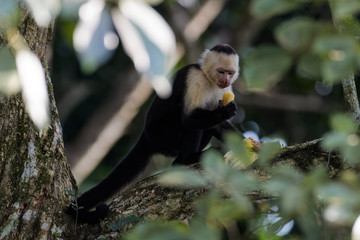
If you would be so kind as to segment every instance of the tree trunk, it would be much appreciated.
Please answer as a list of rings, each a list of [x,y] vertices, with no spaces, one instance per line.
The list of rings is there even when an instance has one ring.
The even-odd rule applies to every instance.
[[[41,59],[46,75],[48,89],[50,100],[51,123],[48,131],[39,131],[34,125],[25,110],[21,94],[9,97],[0,96],[0,239],[52,239],[63,231],[66,226],[62,212],[63,206],[69,202],[69,195],[66,190],[71,191],[76,185],[64,154],[62,131],[55,102],[52,86],[45,58],[47,44],[52,35],[52,25],[48,28],[39,28],[29,13],[22,9],[19,30],[26,40],[31,50]]]

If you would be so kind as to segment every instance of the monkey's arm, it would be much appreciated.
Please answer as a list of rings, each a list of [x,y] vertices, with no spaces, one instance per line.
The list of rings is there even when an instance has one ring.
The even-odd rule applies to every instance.
[[[235,132],[241,135],[242,135],[241,131],[240,131],[229,121],[225,121],[205,131],[209,134],[217,139],[222,142],[224,141],[224,133],[229,132]]]
[[[234,101],[233,101],[228,104],[224,107],[220,102],[218,107],[214,110],[210,110],[198,108],[194,109],[189,115],[184,114],[182,118],[182,122],[185,128],[194,129],[207,129],[215,126],[227,120],[236,114],[236,105]]]

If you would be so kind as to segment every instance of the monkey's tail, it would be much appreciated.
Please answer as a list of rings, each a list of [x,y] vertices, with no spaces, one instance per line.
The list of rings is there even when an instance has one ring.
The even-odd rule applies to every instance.
[[[151,152],[148,148],[146,142],[144,135],[141,135],[137,143],[136,144],[123,161],[121,161],[111,173],[97,185],[83,194],[67,208],[66,212],[80,223],[96,223],[105,218],[109,210],[108,206],[102,202],[106,200],[128,184],[138,176],[145,168],[150,158]],[[98,205],[94,211],[88,210]]]

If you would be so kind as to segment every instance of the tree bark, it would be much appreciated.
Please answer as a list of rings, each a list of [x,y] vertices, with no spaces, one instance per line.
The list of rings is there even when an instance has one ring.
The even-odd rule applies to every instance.
[[[79,239],[98,239],[102,238],[109,239],[117,239],[130,230],[139,223],[144,222],[160,220],[175,220],[187,222],[191,219],[194,214],[194,202],[206,193],[207,189],[185,189],[164,187],[158,184],[156,176],[152,176],[139,182],[125,190],[123,193],[119,193],[109,200],[109,204],[111,211],[110,215],[100,224],[96,226],[83,225],[79,227],[78,235]],[[321,139],[284,148],[269,164],[273,165],[294,166],[304,172],[307,172],[319,166],[323,166],[329,177],[336,177],[340,171],[346,167],[341,159],[336,154],[323,151],[320,146]],[[261,179],[269,179],[269,174],[258,169],[255,162],[254,166],[250,170]],[[197,163],[190,167],[201,171]]]
[[[45,57],[47,44],[52,35],[52,25],[48,28],[42,28],[38,27],[29,13],[22,9],[19,29],[30,48],[41,60],[46,74],[47,84],[50,101],[51,122],[48,131],[39,131],[34,125],[26,112],[21,93],[14,96],[0,96],[0,226],[0,239],[52,239],[63,232],[67,226],[62,209],[69,201],[70,197],[66,190],[71,191],[76,186],[65,156],[61,127],[55,103],[54,95]]]

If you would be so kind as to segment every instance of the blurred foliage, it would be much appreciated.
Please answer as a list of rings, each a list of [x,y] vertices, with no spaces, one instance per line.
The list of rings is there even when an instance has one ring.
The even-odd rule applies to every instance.
[[[284,50],[278,47],[274,46],[262,46],[250,52],[247,58],[243,69],[243,73],[247,83],[247,88],[258,88],[256,89],[266,88],[272,86],[280,80],[283,75],[289,68],[291,63],[291,59]],[[261,69],[261,71],[258,70]]]
[[[201,160],[202,174],[186,168],[174,168],[162,175],[160,182],[182,187],[206,188],[210,191],[205,197],[197,201],[195,216],[187,222],[144,222],[140,219],[137,227],[127,235],[127,239],[328,239],[350,239],[352,227],[360,212],[360,178],[357,172],[350,169],[341,173],[338,179],[327,179],[325,166],[320,166],[306,174],[293,167],[274,167],[268,163],[281,149],[279,143],[265,143],[259,152],[254,164],[250,149],[238,135],[228,135],[226,143],[227,149],[246,166],[255,164],[274,177],[266,180],[260,179],[246,168],[240,171],[227,165],[222,154],[211,150],[207,151]],[[27,94],[28,111],[39,110],[46,113],[47,100],[35,98],[39,90],[44,95],[45,78],[39,67],[40,60],[32,53],[21,35],[17,30],[21,13],[18,7],[19,1],[31,11],[38,25],[45,27],[51,23],[52,19],[60,14],[61,18],[57,33],[66,36],[55,45],[56,56],[65,56],[67,64],[76,66],[75,75],[99,80],[92,87],[100,91],[97,85],[100,79],[107,83],[108,88],[112,87],[110,73],[121,68],[129,68],[129,59],[133,62],[136,70],[143,74],[148,74],[158,94],[165,93],[169,86],[165,78],[168,72],[169,62],[175,47],[175,38],[168,24],[155,9],[166,12],[160,5],[154,8],[149,5],[162,3],[166,6],[177,3],[185,7],[188,1],[152,1],[128,0],[110,1],[96,0],[64,2],[60,10],[60,0],[37,0],[1,1],[0,16],[1,45],[0,54],[0,93],[13,94],[21,91]],[[253,46],[242,49],[240,54],[243,58],[242,71],[248,88],[264,91],[283,83],[285,76],[294,81],[283,89],[289,90],[308,91],[306,87],[298,89],[309,84],[308,79],[323,81],[325,87],[335,85],[350,74],[357,72],[360,66],[360,51],[358,39],[360,34],[358,17],[360,2],[356,0],[254,0],[250,1],[229,1],[229,6],[211,26],[213,32],[220,31],[227,25],[230,30],[238,27],[233,19],[247,15],[247,6],[251,15],[267,23]],[[360,139],[356,133],[357,125],[345,114],[337,113],[329,117],[330,132],[324,133],[323,148],[331,153],[338,153],[349,166],[358,166],[360,159]],[[274,110],[267,111],[260,111],[259,124],[272,124],[267,118],[275,114],[279,125],[288,119]],[[218,37],[207,32],[199,41],[204,45],[219,41]],[[312,14],[312,9],[325,8],[331,17]],[[121,228],[123,224],[134,219],[126,219],[110,226],[114,229]],[[60,64],[55,64],[54,75],[64,72]],[[38,127],[43,128],[49,121],[38,118]],[[114,59],[125,52],[130,58]],[[36,88],[29,88],[23,81],[29,81]],[[86,106],[99,104],[95,98]],[[251,130],[258,128],[256,124],[249,123]],[[88,108],[82,108],[76,114],[81,115]],[[105,66],[113,60],[113,69]],[[314,124],[309,120],[307,128],[311,129]],[[29,68],[40,70],[33,75]],[[259,198],[259,193],[266,194],[267,198]],[[28,57],[21,61],[22,52]],[[95,92],[102,98],[107,94]],[[357,224],[352,232],[359,232]],[[190,12],[195,5],[188,7]],[[37,116],[31,116],[35,122]]]
[[[23,0],[21,1],[1,1],[2,7],[0,11],[0,36],[5,36],[8,45],[1,46],[0,63],[9,60],[0,70],[0,80],[1,92],[9,95],[14,94],[22,90],[27,110],[31,118],[39,129],[47,128],[50,118],[48,109],[49,102],[46,85],[45,73],[38,57],[32,53],[25,39],[17,29],[20,23],[18,17],[21,13],[20,5],[25,6],[32,15],[37,25],[41,27],[49,27],[60,12],[63,16],[74,18],[74,6],[78,12],[77,23],[73,32],[73,42],[82,71],[89,74],[95,71],[111,58],[118,46],[120,39],[126,52],[133,61],[136,68],[139,72],[147,75],[157,93],[162,96],[168,96],[171,92],[170,84],[166,76],[170,68],[169,61],[175,51],[175,38],[173,32],[166,22],[146,1],[138,0],[121,0],[112,4],[102,0],[93,0],[70,3],[64,2],[62,7],[60,0]],[[7,48],[11,48],[11,52],[16,60],[16,65],[11,63],[13,57],[9,56]],[[149,1],[157,4],[161,1]],[[150,28],[155,24],[158,28]]]
[[[259,159],[254,163],[257,169],[268,173],[271,178],[263,179],[254,174],[253,169],[249,168],[240,171],[226,164],[222,155],[215,151],[209,149],[203,156],[201,162],[203,172],[200,173],[190,169],[180,168],[173,168],[159,176],[159,182],[178,187],[192,187],[207,188],[209,192],[204,198],[197,201],[195,216],[186,224],[179,222],[186,230],[179,232],[172,228],[166,228],[158,235],[158,239],[166,239],[162,234],[174,231],[176,238],[189,239],[197,238],[187,234],[202,221],[201,237],[205,228],[209,233],[214,233],[215,239],[348,239],[351,234],[351,228],[360,211],[360,198],[358,194],[360,187],[360,176],[353,170],[347,170],[341,173],[339,179],[329,179],[326,175],[326,166],[320,165],[306,173],[291,166],[271,166],[270,161],[281,149],[278,143],[265,143],[259,153]],[[340,136],[325,136],[324,145],[327,149],[335,146],[330,143],[335,139],[341,140],[342,133],[353,137],[354,126],[353,121],[345,115],[337,114],[331,118],[331,125],[334,131],[342,132]],[[249,158],[249,145],[238,135],[230,134],[227,138],[227,148],[236,150],[232,152],[240,159]],[[360,145],[358,140],[355,147],[350,145],[348,141],[343,141],[336,150],[351,164],[360,164]],[[136,228],[125,239],[147,239],[144,235],[140,235],[147,223]],[[153,229],[155,223],[150,223]],[[159,223],[162,227],[165,223]]]
[[[41,27],[48,27],[59,12],[61,5],[59,0],[24,0],[20,1],[1,1],[0,20],[0,34],[2,42],[6,39],[8,45],[0,44],[1,50],[0,60],[3,64],[0,70],[0,84],[1,88],[0,92],[6,95],[10,95],[15,94],[21,91],[26,106],[26,110],[38,129],[46,129],[50,123],[49,108],[49,101],[44,70],[40,60],[30,49],[26,41],[19,31],[18,28],[20,24],[20,16],[23,14],[20,5],[26,8],[33,16],[37,25]]]
[[[255,163],[257,167],[273,176],[267,180],[260,179],[247,169],[239,171],[226,164],[222,155],[213,151],[207,151],[200,162],[204,172],[200,173],[184,168],[173,168],[160,177],[159,182],[178,187],[206,187],[209,191],[208,195],[198,201],[195,216],[186,224],[179,222],[166,228],[166,223],[142,224],[127,235],[126,239],[148,239],[144,229],[148,227],[147,231],[156,231],[163,227],[156,239],[252,239],[357,239],[354,233],[359,230],[352,227],[360,211],[360,199],[358,193],[360,186],[359,174],[353,170],[343,171],[338,179],[329,179],[326,174],[326,166],[321,165],[307,173],[290,166],[271,166],[269,162],[281,149],[278,143],[268,143],[263,145],[259,153],[259,158]],[[354,5],[354,1],[333,1],[334,21],[341,25],[342,32],[338,32],[331,21],[325,23],[310,18],[300,17],[284,20],[273,29],[276,43],[258,46],[247,53],[243,68],[243,73],[248,87],[265,90],[278,83],[287,72],[293,67],[300,76],[315,79],[321,79],[328,84],[335,84],[359,69],[359,48],[356,18],[350,15],[358,12],[359,8]],[[337,113],[329,117],[330,132],[324,134],[323,148],[331,153],[338,153],[351,166],[357,166],[360,162],[360,141],[356,131],[357,126],[347,114]],[[261,18],[269,18],[300,8],[311,1],[254,0],[252,6],[252,13]],[[251,162],[249,146],[238,136],[232,134],[227,137],[226,145],[236,157],[247,163]],[[268,197],[255,200],[251,197],[261,193]],[[195,227],[197,232],[192,232]]]
[[[274,30],[277,42],[282,48],[271,46],[259,46],[250,52],[248,57],[244,66],[244,74],[249,88],[265,88],[274,81],[279,80],[289,69],[291,63],[293,63],[299,74],[309,78],[320,79],[328,83],[336,83],[358,70],[360,66],[359,57],[360,50],[357,38],[360,32],[353,32],[354,28],[343,28],[341,24],[342,33],[340,33],[333,27],[331,22],[325,24],[308,18],[295,18],[280,23]],[[360,24],[354,19],[347,19],[343,21],[339,19],[340,23],[346,26]],[[255,71],[259,66],[265,71]],[[273,1],[267,1],[268,4]]]
[[[350,164],[358,164],[360,159],[359,160],[360,152],[360,139],[356,132],[356,125],[351,118],[345,115],[335,114],[330,118],[333,131],[329,132],[325,136],[323,143],[324,148],[330,151],[339,151],[343,159]]]
[[[131,58],[137,71],[147,74],[149,79],[158,95],[163,96],[169,96],[171,89],[166,76],[170,68],[169,62],[175,51],[175,37],[171,29],[166,22],[146,1],[140,0],[120,0],[115,5],[109,4],[102,0],[90,0],[82,4],[79,8],[79,19],[74,30],[73,40],[75,49],[77,52],[82,69],[85,73],[92,73],[109,60],[118,46],[120,37],[123,47],[128,56]]]

